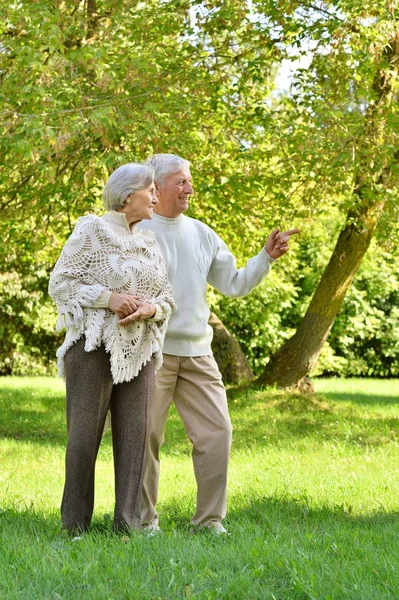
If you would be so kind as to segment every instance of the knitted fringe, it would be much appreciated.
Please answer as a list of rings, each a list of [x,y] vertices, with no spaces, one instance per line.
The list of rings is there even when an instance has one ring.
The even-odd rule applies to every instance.
[[[88,317],[89,325],[85,329],[85,338],[86,336],[85,350],[89,351],[93,350],[98,347],[101,343],[102,329],[103,329],[106,313],[106,309],[91,309]]]
[[[130,381],[135,378],[144,366],[154,357],[155,363],[155,370],[158,370],[162,363],[162,354],[159,350],[155,353],[150,350],[149,348],[145,353],[141,355],[140,361],[130,364],[127,366],[121,366],[111,354],[111,372],[114,384]]]
[[[102,340],[105,346],[106,351],[110,354],[110,358],[111,372],[114,383],[120,383],[130,381],[137,376],[140,371],[150,360],[153,356],[155,363],[155,370],[159,369],[162,363],[162,347],[164,334],[162,335],[157,324],[149,324],[145,325],[150,327],[153,339],[149,340],[149,344],[140,345],[140,347],[134,358],[126,365],[121,364],[121,359],[119,354],[114,352],[115,344],[114,331],[106,326],[102,333]]]
[[[57,320],[56,329],[58,331],[63,329],[67,329],[74,328],[78,326],[83,323],[84,313],[82,307],[78,305],[73,306],[69,306],[65,307],[58,307],[58,313],[59,315]]]
[[[111,372],[114,384],[130,381],[137,376],[141,369],[154,357],[155,372],[162,366],[162,345],[163,337],[159,332],[158,328],[154,326],[153,331],[155,335],[146,351],[140,355],[140,359],[133,362],[127,366],[121,366],[117,356],[112,353],[113,341],[111,336],[103,340],[107,352],[110,356]],[[65,379],[65,368],[64,364],[65,356],[69,349],[81,338],[84,333],[77,331],[73,333],[69,330],[69,334],[62,345],[58,350],[56,354],[57,358],[57,365],[59,376]],[[100,328],[94,336],[92,333],[88,337],[86,331],[85,351],[89,352],[94,350],[101,345],[101,328],[103,319],[98,318],[97,325]]]
[[[59,376],[65,379],[65,373],[64,362],[65,356],[68,350],[81,338],[82,334],[81,332],[77,331],[73,334],[70,330],[68,335],[65,339],[63,344],[58,349],[56,353],[57,360],[57,364],[58,372]]]
[[[63,305],[58,304],[58,318],[56,326],[56,330],[75,328],[81,327],[85,316],[84,308],[90,308],[90,306],[98,300],[105,288],[101,285],[95,285],[91,286],[88,286],[78,299],[76,302]]]

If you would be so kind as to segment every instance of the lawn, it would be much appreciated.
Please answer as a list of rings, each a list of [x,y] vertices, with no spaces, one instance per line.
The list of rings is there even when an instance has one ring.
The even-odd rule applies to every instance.
[[[382,600],[399,597],[399,380],[316,380],[316,395],[304,396],[272,390],[230,390],[229,398],[234,435],[229,484],[229,512],[225,523],[232,535],[225,537],[191,533],[189,521],[196,500],[189,446],[175,410],[170,415],[163,455],[159,510],[164,534],[151,538],[138,533],[127,536],[112,534],[113,484],[111,433],[104,435],[97,466],[95,518],[90,532],[82,541],[74,542],[60,532],[58,508],[62,492],[65,436],[63,381],[51,378],[0,378],[0,599],[5,600],[84,599],[91,600],[219,599],[322,600]]]

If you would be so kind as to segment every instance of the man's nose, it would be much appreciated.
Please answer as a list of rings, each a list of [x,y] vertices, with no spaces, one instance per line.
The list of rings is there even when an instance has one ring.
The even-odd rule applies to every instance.
[[[189,194],[193,194],[194,193],[194,189],[192,185],[191,184],[187,182],[184,187],[184,189],[185,193]]]

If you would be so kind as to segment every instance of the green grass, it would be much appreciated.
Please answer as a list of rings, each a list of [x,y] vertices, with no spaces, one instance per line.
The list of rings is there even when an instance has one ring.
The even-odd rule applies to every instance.
[[[73,542],[60,532],[58,508],[62,492],[65,437],[63,382],[56,379],[1,378],[0,383],[0,596],[1,600],[84,599],[92,600],[171,599],[379,600],[399,597],[399,381],[355,380],[316,380],[316,395],[307,397],[270,390],[230,391],[230,409],[235,432],[229,480],[229,510],[226,524],[232,535],[225,538],[190,533],[189,520],[195,504],[195,488],[188,445],[178,415],[173,410],[168,421],[167,440],[163,454],[159,509],[165,534],[150,539],[134,533],[130,537],[112,534],[113,486],[112,454],[110,434],[104,436],[98,460],[96,487],[96,509],[91,531],[81,542]]]

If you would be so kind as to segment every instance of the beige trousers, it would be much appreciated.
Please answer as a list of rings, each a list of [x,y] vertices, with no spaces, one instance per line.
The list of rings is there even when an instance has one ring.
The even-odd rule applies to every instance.
[[[214,356],[182,357],[164,354],[162,367],[157,374],[154,394],[151,405],[145,470],[141,504],[141,519],[144,524],[158,524],[158,515],[155,507],[157,502],[160,466],[159,451],[164,441],[164,430],[169,409],[173,400],[182,419],[186,433],[193,445],[192,456],[197,486],[197,501],[196,512],[191,521],[196,525],[213,527],[225,517],[227,501],[227,473],[232,434],[231,424],[228,412],[226,393]]]

